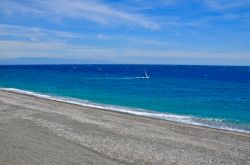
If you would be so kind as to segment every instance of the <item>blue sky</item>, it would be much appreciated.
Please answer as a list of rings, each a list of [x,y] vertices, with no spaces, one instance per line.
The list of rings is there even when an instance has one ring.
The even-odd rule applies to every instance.
[[[148,0],[41,0],[0,0],[0,59],[31,57],[74,59],[85,59],[105,61],[109,63],[133,63],[172,64],[201,64],[224,65],[250,65],[250,0]]]

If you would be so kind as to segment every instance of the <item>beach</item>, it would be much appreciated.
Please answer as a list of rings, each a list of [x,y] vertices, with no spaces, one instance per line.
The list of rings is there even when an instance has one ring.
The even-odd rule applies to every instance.
[[[222,130],[190,125],[169,121],[105,110],[86,107],[37,97],[8,91],[0,90],[0,165],[15,164],[21,165],[36,164],[250,164],[250,134]]]

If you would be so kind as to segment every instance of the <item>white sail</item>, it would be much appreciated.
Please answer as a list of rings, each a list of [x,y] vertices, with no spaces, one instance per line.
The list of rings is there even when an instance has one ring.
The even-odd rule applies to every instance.
[[[145,78],[149,78],[149,77],[146,71],[144,71],[145,73]]]

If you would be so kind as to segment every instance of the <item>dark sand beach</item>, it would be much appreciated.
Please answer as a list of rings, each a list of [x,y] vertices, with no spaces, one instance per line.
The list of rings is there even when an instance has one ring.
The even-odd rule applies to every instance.
[[[121,113],[105,110],[90,108],[26,95],[0,90],[0,165],[9,165],[16,164],[20,165],[41,164],[106,164],[110,165],[115,164],[250,164],[250,134],[240,133],[182,124],[173,122]]]

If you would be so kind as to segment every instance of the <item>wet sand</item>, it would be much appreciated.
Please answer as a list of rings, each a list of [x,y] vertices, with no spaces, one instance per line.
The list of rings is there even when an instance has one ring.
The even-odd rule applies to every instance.
[[[250,164],[250,134],[240,133],[189,125],[127,114],[104,110],[85,107],[56,101],[49,100],[22,94],[0,90],[0,165],[10,165],[14,164],[23,165],[36,164],[34,165],[45,164],[98,164],[102,165],[106,164],[110,165],[115,164]]]

